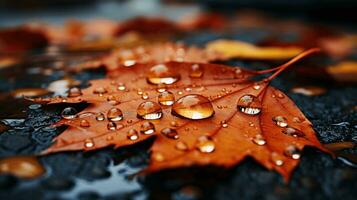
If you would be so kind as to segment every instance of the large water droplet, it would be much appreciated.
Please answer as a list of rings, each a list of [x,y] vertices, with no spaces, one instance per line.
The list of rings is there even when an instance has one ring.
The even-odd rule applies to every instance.
[[[266,144],[266,141],[264,137],[262,136],[264,135],[258,134],[254,136],[252,140],[254,143],[261,146]]]
[[[77,87],[75,87],[71,88],[68,92],[68,95],[66,96],[71,97],[77,97],[82,95],[81,89]]]
[[[272,118],[272,119],[275,123],[277,126],[282,127],[287,127],[288,125],[287,119],[285,117],[281,116],[276,116]]]
[[[127,138],[132,141],[134,141],[138,139],[139,139],[139,135],[137,131],[134,129],[130,129],[127,134]]]
[[[93,140],[92,139],[88,139],[84,141],[84,146],[86,149],[93,148],[95,145]]]
[[[111,108],[107,113],[107,116],[108,120],[112,121],[116,122],[114,121],[119,121],[123,119],[123,114],[121,110],[115,107]]]
[[[137,109],[137,115],[139,118],[146,119],[158,119],[162,117],[162,109],[158,103],[150,101],[147,101],[140,104]]]
[[[172,113],[178,116],[179,116],[190,119],[203,119],[211,117],[214,113],[214,110],[212,105],[210,101],[205,97],[201,95],[195,94],[191,94],[182,97],[175,102],[172,107]]]
[[[178,139],[179,137],[179,136],[176,130],[171,128],[165,128],[161,130],[161,133],[167,137],[171,139]]]
[[[175,99],[174,94],[172,92],[168,91],[165,91],[161,93],[158,96],[158,101],[161,105],[170,106],[174,103]]]
[[[210,153],[214,151],[215,149],[215,144],[213,140],[208,136],[200,136],[197,140],[197,144],[196,146],[199,151],[203,153]]]
[[[249,95],[245,95],[240,98],[237,103],[237,109],[241,112],[250,115],[256,115],[260,113],[261,111],[261,104],[260,102],[255,96],[251,95],[247,94]]]
[[[84,128],[89,127],[90,127],[90,125],[89,121],[85,120],[86,119],[82,119],[80,122],[80,126],[82,127],[86,127]]]
[[[75,108],[71,107],[68,107],[64,109],[61,113],[62,118],[67,119],[73,119],[77,117],[77,110]]]
[[[284,153],[285,155],[293,159],[300,159],[301,155],[301,152],[296,146],[290,145],[285,149]]]
[[[150,70],[147,76],[147,82],[153,84],[172,84],[176,82],[180,79],[180,74],[177,73],[177,71],[170,70],[166,65],[162,64],[158,64],[158,65],[153,66]]]
[[[140,132],[147,135],[152,134],[155,132],[155,127],[153,123],[149,122],[147,122],[147,121],[143,123],[140,128]]]
[[[204,72],[202,68],[199,64],[195,64],[191,66],[191,70],[189,76],[192,78],[200,78],[202,77]]]

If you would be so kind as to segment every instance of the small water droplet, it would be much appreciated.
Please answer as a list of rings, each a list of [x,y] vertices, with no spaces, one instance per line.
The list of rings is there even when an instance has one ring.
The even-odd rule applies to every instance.
[[[180,125],[175,121],[171,121],[170,124],[172,127],[178,127]]]
[[[168,84],[166,85],[172,84],[176,82],[180,79],[180,74],[177,73],[177,71],[172,70],[167,67],[167,66],[163,64],[160,64],[153,66],[150,70],[147,77],[147,82],[151,84]]]
[[[161,92],[158,96],[158,101],[161,105],[170,106],[174,103],[175,99],[174,94],[172,92],[168,91],[163,91],[165,92]]]
[[[163,92],[165,92],[167,89],[165,84],[158,84],[156,91],[160,93]]]
[[[43,106],[40,104],[32,104],[27,107],[32,110],[37,110],[41,108]]]
[[[121,110],[115,107],[114,107],[110,109],[109,110],[107,113],[107,117],[109,121],[113,121],[113,122],[122,120],[123,118],[123,114]]]
[[[237,109],[241,112],[250,115],[256,115],[260,113],[261,111],[261,104],[260,102],[255,96],[251,95],[244,95],[238,100],[237,105]]]
[[[108,130],[115,131],[117,128],[117,126],[115,122],[108,122],[107,127]]]
[[[190,119],[203,119],[211,117],[214,114],[214,110],[212,105],[210,101],[205,97],[201,95],[195,94],[191,94],[183,97],[182,97],[175,102],[172,107],[172,113],[178,116],[179,116]]]
[[[69,88],[68,95],[66,96],[71,97],[77,97],[82,95],[82,93],[81,89],[77,87],[74,87],[70,89]]]
[[[280,92],[277,94],[278,98],[282,98],[281,99],[285,97],[286,96],[282,93]]]
[[[149,99],[149,96],[147,92],[144,92],[141,97],[141,98],[145,100]]]
[[[167,138],[174,139],[179,139],[179,136],[176,130],[171,128],[165,128],[161,130],[161,134],[165,135]]]
[[[156,161],[161,162],[165,160],[164,156],[162,154],[158,152],[157,152],[153,154],[152,155],[153,159]]]
[[[93,140],[92,139],[88,139],[84,141],[84,147],[87,148],[93,148],[95,145]]]
[[[96,115],[96,119],[97,121],[101,121],[105,120],[105,115],[102,113],[97,113]]]
[[[261,146],[266,144],[266,141],[264,137],[262,137],[264,136],[260,134],[256,134],[253,138],[252,141],[256,144]]]
[[[136,64],[136,61],[134,60],[132,60],[128,59],[130,60],[125,60],[123,63],[124,66],[126,67],[130,67]]]
[[[84,128],[89,127],[90,127],[90,125],[89,121],[85,120],[86,119],[82,119],[80,122],[80,126],[82,127],[86,127]]]
[[[192,78],[200,78],[202,77],[204,72],[202,68],[199,64],[194,64],[191,66],[191,70],[189,76]]]
[[[133,122],[130,118],[128,121],[127,119],[127,123],[130,124]]]
[[[272,119],[275,123],[277,126],[282,127],[287,127],[288,125],[287,119],[285,117],[281,116],[276,116],[272,118]]]
[[[274,164],[278,166],[282,166],[284,163],[283,157],[277,153],[275,152],[274,151],[271,155],[271,160]]]
[[[287,135],[295,137],[304,137],[305,135],[305,134],[298,130],[294,128],[290,127],[286,127],[282,132]]]
[[[108,92],[104,87],[98,87],[94,89],[93,92],[95,94],[99,95],[100,96],[104,96],[102,95]]]
[[[253,89],[258,90],[262,87],[261,86],[257,84],[256,83],[253,87]]]
[[[177,94],[182,95],[184,93],[182,91],[178,91]]]
[[[301,152],[296,146],[290,145],[285,149],[284,153],[285,155],[293,159],[300,159],[301,155]]]
[[[181,141],[178,141],[175,146],[176,149],[182,151],[187,151],[188,150],[188,146],[185,142]]]
[[[124,83],[119,83],[117,87],[117,90],[121,91],[125,91],[126,89],[126,87]]]
[[[299,117],[293,117],[292,121],[296,123],[300,123],[305,119],[302,119]]]
[[[75,108],[71,107],[68,107],[64,109],[61,113],[62,118],[67,119],[73,119],[77,117],[77,110]]]
[[[215,149],[215,144],[213,140],[208,136],[200,136],[197,140],[197,144],[196,146],[199,151],[203,153],[212,153]]]
[[[187,132],[190,130],[187,126],[184,130]]]
[[[220,122],[222,128],[227,128],[228,126],[228,124],[226,120],[224,120]]]
[[[155,127],[153,123],[149,122],[147,122],[147,121],[143,123],[140,128],[140,132],[143,134],[150,135],[148,134],[153,134],[155,131]]]
[[[106,138],[107,141],[110,141],[114,139],[115,138],[111,135],[108,135]]]
[[[111,95],[107,97],[107,99],[108,103],[109,103],[114,106],[115,105],[121,104],[120,103],[119,98],[115,96]]]
[[[138,132],[134,129],[130,129],[127,134],[127,138],[132,141],[134,141],[138,139],[139,139],[139,137]]]
[[[158,103],[150,101],[147,101],[140,104],[137,109],[137,114],[138,118],[147,119],[157,119],[161,118],[163,113],[162,114],[162,109]]]

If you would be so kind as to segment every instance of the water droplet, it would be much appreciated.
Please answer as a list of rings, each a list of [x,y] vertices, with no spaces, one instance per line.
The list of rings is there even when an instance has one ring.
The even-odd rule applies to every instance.
[[[284,129],[283,132],[284,134],[295,137],[302,137],[306,135],[300,131],[296,129],[291,127],[288,127]]]
[[[287,127],[288,125],[287,119],[285,117],[281,116],[276,116],[272,119],[276,124],[277,126],[282,127]]]
[[[195,94],[191,94],[182,97],[175,102],[172,107],[172,113],[179,116],[190,119],[203,119],[211,117],[214,113],[214,110],[212,105],[210,101],[205,97],[201,95]]]
[[[222,128],[227,128],[228,126],[228,124],[226,120],[224,120],[220,122]]]
[[[83,118],[80,122],[80,126],[83,127],[90,127],[90,125],[89,121],[88,121],[84,119]]]
[[[237,105],[237,109],[243,113],[250,115],[256,115],[260,113],[261,111],[261,104],[260,102],[255,96],[251,95],[244,95],[238,100]]]
[[[115,138],[111,135],[108,135],[106,138],[107,141],[110,141],[114,139]]]
[[[161,93],[158,96],[158,102],[162,105],[169,106],[173,104],[175,100],[174,94],[172,92],[168,91],[165,91]]]
[[[284,153],[285,155],[293,159],[300,159],[301,155],[301,152],[296,146],[290,145],[285,149]]]
[[[123,63],[124,66],[126,67],[130,67],[136,64],[136,61],[134,60],[125,60]]]
[[[203,153],[210,153],[214,151],[215,149],[215,144],[213,140],[208,136],[200,136],[197,140],[197,144],[196,146],[199,151]]]
[[[121,110],[115,107],[112,108],[108,110],[110,111],[107,112],[107,116],[108,120],[112,121],[116,122],[114,121],[119,121],[123,119],[123,114]]]
[[[166,65],[162,64],[158,64],[158,65],[153,66],[150,70],[147,77],[147,82],[153,84],[172,84],[176,82],[180,79],[180,74],[177,73],[177,71],[170,70]]]
[[[97,121],[101,121],[105,120],[105,115],[102,113],[97,113],[96,115],[96,119]]]
[[[300,123],[305,120],[298,117],[293,117],[292,121],[296,123]]]
[[[130,129],[127,134],[127,138],[130,140],[134,141],[138,139],[139,139],[139,137],[138,132],[134,129]]]
[[[160,93],[166,91],[167,89],[165,84],[158,84],[157,89],[156,88],[157,92],[159,92]]]
[[[104,96],[102,95],[108,92],[104,87],[97,87],[99,88],[95,88],[93,91],[94,94],[98,94],[100,96]]]
[[[86,148],[93,148],[95,145],[93,140],[91,139],[87,139],[86,141],[85,139],[84,146]]]
[[[68,107],[64,109],[61,114],[62,118],[67,119],[73,119],[77,117],[77,110],[75,108],[71,107]]]
[[[108,130],[115,131],[117,128],[117,126],[115,122],[108,122],[107,127]]]
[[[165,128],[161,130],[161,134],[165,135],[167,138],[174,139],[179,139],[179,136],[176,130],[171,128]]]
[[[176,149],[182,151],[187,151],[188,150],[188,146],[185,142],[181,141],[178,141],[175,146]]]
[[[145,92],[143,93],[141,98],[145,100],[149,99],[149,96],[147,92]]]
[[[284,94],[283,95],[280,91],[277,95],[279,99],[280,97],[281,99],[285,97]]]
[[[282,166],[284,163],[283,157],[277,153],[275,152],[274,151],[271,155],[271,160],[274,164],[278,166]]]
[[[68,95],[66,96],[71,97],[77,97],[82,95],[82,93],[81,89],[77,87],[74,87],[70,89],[69,88]]]
[[[202,77],[204,72],[202,68],[199,64],[194,64],[191,66],[191,70],[189,76],[192,78],[200,78]]]
[[[256,144],[261,146],[266,144],[266,141],[264,137],[262,137],[264,136],[260,134],[256,134],[253,138],[252,141]]]
[[[153,123],[149,122],[147,122],[147,121],[143,123],[140,128],[140,132],[147,135],[152,134],[155,132],[155,127]]]
[[[170,124],[172,127],[178,127],[180,125],[175,121],[171,121]]]
[[[165,160],[164,156],[160,153],[158,152],[153,154],[152,155],[153,159],[156,161],[161,162]]]
[[[258,90],[262,87],[261,86],[257,84],[256,83],[253,87],[253,89]]]
[[[109,103],[114,106],[115,105],[121,104],[120,103],[119,98],[115,96],[111,95],[107,97],[107,99],[108,103]]]
[[[128,121],[127,119],[127,123],[130,124],[133,122],[130,118]]]
[[[32,110],[37,110],[41,108],[43,106],[40,104],[32,104],[27,107]]]
[[[140,104],[137,109],[137,114],[138,118],[147,119],[158,119],[162,117],[162,109],[158,103],[150,101],[147,101]]]
[[[117,87],[117,90],[121,91],[125,91],[126,89],[126,87],[124,83],[119,83]]]

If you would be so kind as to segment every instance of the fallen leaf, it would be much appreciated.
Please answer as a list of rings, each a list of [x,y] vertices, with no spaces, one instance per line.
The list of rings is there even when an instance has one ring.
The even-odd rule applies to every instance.
[[[37,178],[43,175],[46,171],[45,169],[36,158],[37,157],[27,156],[13,156],[15,157],[11,157],[0,159],[0,174],[9,174],[14,175],[18,177],[28,179]]]
[[[68,125],[68,129],[56,138],[54,144],[42,154],[64,151],[73,151],[80,150],[89,151],[109,146],[120,147],[134,144],[155,136],[155,141],[151,149],[151,155],[150,164],[144,172],[152,172],[169,168],[186,167],[194,165],[216,165],[224,167],[234,166],[246,157],[251,157],[267,168],[279,172],[287,181],[292,171],[298,164],[302,149],[306,146],[312,146],[327,152],[317,139],[311,123],[288,97],[279,90],[269,86],[269,82],[291,64],[317,50],[313,49],[298,56],[286,64],[274,69],[262,71],[250,71],[236,67],[231,67],[222,65],[181,62],[169,62],[162,64],[138,64],[128,67],[123,66],[111,72],[109,78],[91,81],[91,86],[81,91],[77,88],[71,89],[66,98],[58,97],[50,99],[34,99],[38,102],[57,103],[72,103],[85,102],[90,103],[89,107],[77,114],[74,108],[69,107],[63,110],[62,115],[63,119],[56,125]],[[269,78],[256,82],[249,81],[249,77],[268,72],[275,72]]]
[[[208,43],[206,47],[208,50],[223,54],[227,58],[237,58],[248,59],[271,60],[282,60],[291,58],[297,55],[303,51],[303,49],[298,47],[262,47],[256,46],[252,44],[240,41],[234,40],[217,40]]]

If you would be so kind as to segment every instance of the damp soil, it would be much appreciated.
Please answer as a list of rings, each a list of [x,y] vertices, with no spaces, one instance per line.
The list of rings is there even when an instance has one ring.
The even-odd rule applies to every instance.
[[[283,178],[276,173],[265,169],[255,162],[249,159],[230,169],[224,169],[211,166],[205,167],[168,170],[145,176],[133,177],[132,175],[145,167],[148,162],[148,150],[153,141],[151,140],[125,148],[116,149],[108,148],[92,152],[81,152],[59,153],[39,157],[40,161],[45,167],[47,172],[40,178],[32,180],[25,180],[9,175],[0,175],[0,199],[145,199],[170,199],[179,200],[208,199],[250,199],[268,200],[283,199],[356,199],[357,173],[356,165],[357,149],[353,148],[343,150],[344,155],[348,156],[335,159],[328,155],[311,148],[305,149],[300,164],[294,172],[290,182],[284,183]],[[74,73],[66,73],[61,69],[55,69],[50,72],[43,73],[44,69],[53,68],[52,62],[40,64],[33,62],[16,65],[10,68],[0,69],[0,89],[1,93],[0,112],[1,121],[0,146],[0,157],[5,157],[17,155],[32,155],[50,146],[53,138],[62,132],[64,128],[54,128],[50,125],[60,119],[60,112],[68,105],[30,106],[31,103],[23,99],[15,99],[8,95],[12,90],[23,88],[45,88],[52,82],[65,77],[69,77],[81,81],[80,87],[86,87],[89,80],[104,77],[104,69]],[[319,138],[322,143],[349,141],[357,143],[357,86],[350,84],[337,84],[330,82],[307,80],[290,70],[273,81],[272,85],[284,91],[290,97],[312,122]],[[226,35],[199,33],[183,39],[187,44],[202,44],[213,39],[229,37],[254,42],[260,38],[262,34],[260,29],[255,33],[245,34],[241,33]],[[327,92],[318,96],[308,96],[292,93],[291,88],[302,84],[319,86],[326,88]],[[248,68],[262,68],[275,64],[267,62],[239,61],[230,61],[226,64],[232,64]],[[86,104],[70,105],[79,110],[85,109]],[[313,58],[304,62],[317,62]],[[328,63],[328,58],[321,57],[317,60],[325,59]]]

